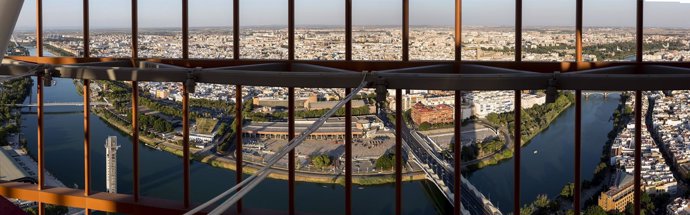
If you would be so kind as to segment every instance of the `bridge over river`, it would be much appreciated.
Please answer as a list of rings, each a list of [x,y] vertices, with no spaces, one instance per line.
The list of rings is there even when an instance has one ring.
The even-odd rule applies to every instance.
[[[43,105],[44,107],[59,106],[81,106],[85,105],[81,102],[55,102],[51,103],[44,103]],[[22,107],[36,107],[39,105],[36,103],[32,103],[30,104],[4,104],[5,106]],[[91,107],[92,106],[104,106],[109,105],[108,103],[104,102],[90,102]]]

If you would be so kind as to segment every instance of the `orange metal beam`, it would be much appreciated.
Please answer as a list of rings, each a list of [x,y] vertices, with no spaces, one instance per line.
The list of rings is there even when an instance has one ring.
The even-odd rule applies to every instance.
[[[83,99],[84,105],[83,103],[84,133],[84,192],[83,196],[89,196],[91,191],[90,190],[90,184],[91,179],[90,174],[90,121],[89,123],[90,115],[90,87],[89,89],[90,81],[88,80],[83,80]],[[89,214],[89,209],[85,209],[85,214]]]
[[[36,190],[40,191],[44,189],[45,182],[44,167],[44,137],[43,133],[44,125],[43,127],[44,117],[44,113],[43,102],[44,98],[43,87],[43,77],[44,76],[40,75],[36,78],[37,82],[37,133],[37,166],[38,186],[35,186]],[[43,203],[38,203],[38,209],[39,215],[44,214],[45,210]]]
[[[189,208],[190,204],[190,172],[189,168],[190,163],[189,154],[189,128],[190,130],[189,121],[189,90],[187,85],[183,82],[182,87],[183,96],[182,94],[182,111],[183,137],[182,146],[183,154],[182,158],[183,164],[183,202],[185,208]]]
[[[138,93],[139,95],[138,82],[136,81],[131,81],[132,88],[131,107],[132,117],[131,121],[132,133],[133,160],[133,197],[135,202],[138,202],[140,194],[139,191],[139,133],[138,114],[139,116],[138,107]]]
[[[44,189],[38,190],[39,186],[26,183],[12,182],[0,183],[0,195],[9,198],[15,198],[30,201],[37,201],[46,204],[62,205],[67,207],[82,208],[98,211],[134,214],[180,214],[186,211],[184,207],[178,202],[151,198],[142,198],[139,202],[135,202],[132,196],[123,194],[102,193],[96,193],[89,196],[84,196],[84,190],[61,187],[44,187]]]

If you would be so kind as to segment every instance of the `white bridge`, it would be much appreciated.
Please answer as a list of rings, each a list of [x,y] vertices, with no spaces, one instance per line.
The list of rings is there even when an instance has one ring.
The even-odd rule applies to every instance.
[[[57,106],[81,106],[85,105],[81,102],[57,102],[53,103],[44,103],[43,105],[44,107]],[[23,107],[38,107],[38,103],[34,103],[30,104],[4,104],[4,106]],[[92,106],[104,106],[109,105],[108,103],[104,102],[90,102],[91,107]]]
[[[590,95],[603,95],[604,98],[608,98],[608,96],[610,92],[604,91],[592,91],[586,92],[588,91],[583,91],[582,93],[586,100],[587,99],[588,99]]]

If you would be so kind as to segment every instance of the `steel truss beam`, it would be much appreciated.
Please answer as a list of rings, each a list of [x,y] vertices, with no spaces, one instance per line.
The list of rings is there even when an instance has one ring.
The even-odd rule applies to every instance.
[[[663,65],[644,64],[626,65],[564,73],[555,72],[550,74],[537,72],[467,64],[462,64],[458,67],[449,64],[425,66],[378,71],[367,77],[368,87],[374,87],[375,83],[384,83],[390,89],[466,90],[523,90],[546,89],[549,85],[549,80],[556,79],[559,90],[680,90],[687,89],[690,82],[690,69]],[[183,82],[188,80],[192,72],[196,82],[205,83],[262,86],[315,88],[354,88],[361,82],[362,73],[340,69],[302,63],[270,63],[214,68],[186,68],[181,66],[150,62],[141,62],[141,68],[133,68],[129,62],[122,61],[85,63],[66,65],[35,64],[8,60],[0,68],[0,75],[25,75],[33,71],[52,70],[55,77],[78,79],[124,81]]]

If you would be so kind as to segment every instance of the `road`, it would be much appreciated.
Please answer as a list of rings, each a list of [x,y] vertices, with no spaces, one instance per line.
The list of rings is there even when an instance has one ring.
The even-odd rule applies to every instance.
[[[425,165],[432,169],[433,172],[427,172],[427,174],[434,174],[429,176],[433,178],[432,182],[436,184],[447,199],[453,204],[450,194],[454,188],[453,180],[454,174],[454,168],[441,158],[442,157],[440,153],[432,149],[430,145],[415,131],[411,130],[406,125],[400,127],[402,127],[401,133],[403,141],[403,145],[405,149],[412,153],[413,157],[419,162],[421,166]],[[500,214],[496,208],[496,210],[492,210],[486,207],[483,200],[472,192],[468,181],[461,180],[466,183],[461,183],[461,197],[462,207],[472,214]],[[390,122],[389,122],[387,117],[380,117],[387,127],[394,129],[394,125]],[[442,184],[438,184],[436,178],[442,181]],[[449,192],[444,191],[444,187],[447,187]]]

